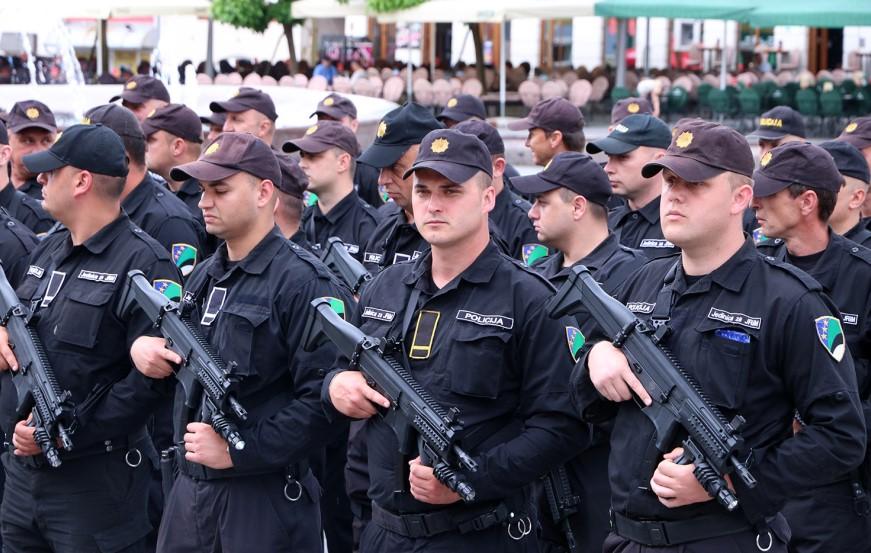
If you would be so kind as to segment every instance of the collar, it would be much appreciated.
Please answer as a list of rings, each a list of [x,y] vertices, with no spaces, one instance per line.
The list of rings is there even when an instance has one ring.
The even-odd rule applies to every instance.
[[[153,189],[154,184],[155,184],[151,176],[150,172],[146,172],[143,179],[129,194],[122,202],[122,208],[129,214],[134,213],[144,202]]]
[[[752,271],[754,264],[759,258],[759,254],[751,237],[745,235],[745,242],[737,252],[722,265],[697,283],[699,287],[692,291],[704,292],[711,288],[709,283],[713,282],[725,289],[735,292],[739,292]],[[685,282],[682,264],[679,260],[677,264],[676,278],[678,276]]]
[[[636,211],[639,213],[651,224],[658,223],[660,219],[660,208],[661,196],[657,196],[656,198],[643,207]]]
[[[331,224],[334,225],[340,221],[346,213],[348,213],[354,206],[358,204],[359,197],[356,191],[352,189],[350,193],[340,200],[327,214],[323,214],[318,204],[316,203],[313,208],[313,217],[317,217],[325,219]]]
[[[16,189],[10,180],[6,187],[0,190],[0,205],[5,207],[9,206],[11,202],[15,195]]]
[[[564,254],[558,251],[553,255],[548,257],[542,264],[543,269],[548,278],[568,275],[571,269],[576,266],[584,265],[594,273],[606,265],[613,256],[620,248],[619,240],[613,232],[609,232],[608,236],[591,252],[585,257],[574,263],[568,267],[563,267],[564,259]]]
[[[29,179],[18,189],[26,194],[30,190],[34,189],[41,190],[41,185],[34,179]]]
[[[125,213],[122,212],[116,219],[105,226],[87,240],[80,246],[95,255],[100,255],[115,241],[124,230],[132,227],[133,232],[142,233],[143,231],[137,227],[133,226],[129,218]],[[59,264],[60,261],[68,256],[77,247],[72,244],[71,234],[68,234],[59,251],[60,256],[55,261]]]
[[[491,240],[478,257],[459,275],[459,279],[474,284],[481,284],[489,282],[501,263],[500,251]],[[408,285],[412,285],[421,288],[432,282],[431,275],[432,254],[431,250],[414,262],[413,270],[403,278],[403,282]]]
[[[261,275],[286,241],[276,225],[247,256],[234,267],[253,275]],[[218,281],[231,272],[226,270],[228,261],[226,243],[222,243],[214,255],[216,259],[214,263],[209,264],[207,273]]]

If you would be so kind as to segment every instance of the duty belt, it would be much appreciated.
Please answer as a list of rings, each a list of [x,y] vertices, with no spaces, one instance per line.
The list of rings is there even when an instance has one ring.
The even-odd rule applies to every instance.
[[[704,516],[680,521],[640,520],[631,519],[620,514],[611,512],[611,527],[614,532],[622,537],[647,546],[661,546],[676,545],[711,538],[733,534],[752,529],[751,525],[742,517],[729,514]]]
[[[409,538],[424,538],[452,531],[457,531],[464,534],[488,529],[510,521],[515,517],[504,502],[488,508],[483,507],[477,511],[465,509],[449,508],[441,511],[430,513],[396,515],[372,502],[372,521],[385,529]],[[527,520],[516,519],[525,525]]]

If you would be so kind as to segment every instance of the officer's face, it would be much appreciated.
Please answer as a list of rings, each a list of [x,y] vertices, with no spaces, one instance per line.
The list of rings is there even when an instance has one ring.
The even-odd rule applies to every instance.
[[[22,158],[26,155],[43,151],[49,149],[55,140],[56,133],[38,128],[27,128],[19,131],[9,133],[9,144],[12,149],[12,160],[13,168],[17,174],[30,178],[36,176],[27,171],[23,163]]]
[[[167,105],[167,102],[156,99],[149,99],[141,103],[133,103],[126,101],[122,101],[122,105],[133,113],[136,118],[141,122],[154,110]]]
[[[608,161],[604,168],[611,184],[613,193],[620,196],[631,199],[644,194],[652,186],[658,186],[659,175],[649,178],[643,177],[641,171],[644,165],[662,155],[664,150],[641,146],[625,154],[608,156]]]
[[[424,239],[434,247],[448,247],[460,244],[483,229],[486,233],[488,216],[495,203],[495,189],[491,186],[482,187],[474,177],[465,183],[455,184],[437,172],[425,169],[415,172],[412,200],[415,224]]]
[[[662,173],[662,195],[660,207],[661,225],[665,238],[682,249],[707,247],[731,232],[730,226],[737,216],[740,224],[740,217],[749,202],[750,186],[734,188],[730,185],[728,173],[723,173],[706,181],[698,183],[687,182],[666,168]]]
[[[772,195],[764,197],[754,197],[752,206],[756,211],[756,217],[764,235],[773,238],[786,238],[791,236],[793,229],[802,224],[802,206],[807,200],[808,191],[793,199],[787,188]]]
[[[229,112],[223,127],[223,132],[246,132],[262,138],[265,136],[265,128],[264,122],[269,120],[262,114],[252,109],[240,112]]]
[[[149,169],[163,176],[167,175],[172,167],[176,164],[172,154],[172,143],[175,137],[162,130],[158,130],[147,137],[146,164]]]
[[[544,130],[540,128],[533,128],[529,130],[527,139],[525,144],[531,151],[534,164],[544,166],[553,158],[556,153],[554,146],[552,144],[552,139],[548,137]]]
[[[407,170],[411,167],[417,155],[419,149],[419,145],[413,145],[391,166],[380,169],[378,184],[383,187],[388,195],[393,201],[407,212],[411,212],[412,208],[411,200],[412,196],[413,175],[404,180],[403,176]]]
[[[300,167],[309,179],[309,185],[307,189],[317,194],[320,191],[330,188],[332,184],[336,181],[338,174],[340,156],[335,149],[331,148],[319,153],[312,153],[300,152]]]
[[[866,199],[867,185],[858,179],[844,175],[845,183],[841,187],[838,194],[836,204],[832,213],[829,219],[829,224],[834,227],[839,227],[846,224],[855,224],[855,218],[852,222],[850,218],[854,218],[859,214],[859,210],[863,205]]]
[[[356,133],[359,126],[359,122],[351,117],[346,115],[338,119],[331,117],[328,115],[319,113],[317,116],[318,121],[336,121],[342,124],[342,125]]]
[[[81,171],[69,166],[65,166],[53,171],[38,174],[37,180],[42,186],[43,199],[42,204],[44,209],[54,218],[59,221],[65,221],[64,214],[69,210],[72,204],[74,184],[74,179]]]
[[[574,207],[571,202],[564,201],[562,189],[557,188],[536,196],[535,201],[528,213],[530,219],[537,234],[538,240],[547,245],[557,248],[564,242],[566,238],[577,232],[576,228],[573,224],[573,217]]]
[[[209,125],[209,129],[207,133],[206,132],[205,142],[210,142],[223,132],[223,127],[219,125]]]
[[[202,194],[198,206],[202,210],[207,232],[227,241],[231,241],[247,234],[264,211],[265,206],[269,203],[268,212],[270,217],[273,210],[273,197],[274,189],[270,181],[265,181],[246,173],[240,172],[219,181],[201,181]]]

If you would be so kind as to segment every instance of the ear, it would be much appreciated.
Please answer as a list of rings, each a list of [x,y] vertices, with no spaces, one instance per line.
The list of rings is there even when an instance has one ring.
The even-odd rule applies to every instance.
[[[172,140],[170,147],[171,152],[174,157],[177,157],[183,154],[187,150],[186,145],[184,140],[178,137],[177,137]]]
[[[850,197],[849,201],[848,206],[850,210],[856,210],[860,208],[864,203],[867,196],[867,187],[863,186],[858,186],[853,192]]]
[[[733,197],[732,206],[729,212],[733,214],[743,213],[750,205],[753,199],[753,191],[751,186],[741,186],[734,190],[732,195]]]
[[[359,123],[358,120],[349,118],[348,116],[348,120],[349,119],[347,124],[350,129],[355,133],[356,133],[359,127]]]
[[[83,196],[92,190],[94,186],[94,182],[93,175],[88,171],[77,171],[73,178],[73,197],[76,198]]]
[[[551,148],[555,149],[562,140],[563,138],[563,133],[558,130],[552,132],[548,140]]]
[[[351,162],[351,155],[348,153],[343,151],[341,154],[339,154],[337,159],[338,163],[338,173],[344,173],[349,171]]]
[[[487,213],[491,212],[495,206],[495,196],[496,198],[495,188],[491,185],[487,186],[483,191],[482,203],[483,211]]]
[[[11,159],[12,154],[12,150],[11,146],[7,145],[0,145],[0,166],[0,170],[4,170],[6,165]]]
[[[573,199],[571,203],[572,211],[572,218],[574,221],[578,221],[586,214],[587,208],[587,202],[586,198],[580,195],[576,195]]]
[[[810,190],[807,190],[798,197],[797,199],[801,215],[806,216],[816,212],[819,201],[816,193]]]
[[[507,161],[504,157],[498,157],[494,159],[492,164],[493,178],[496,178],[503,177]]]
[[[267,206],[273,199],[276,196],[274,192],[274,186],[273,181],[266,179],[260,181],[259,185],[257,187],[257,198],[256,205],[260,208]]]

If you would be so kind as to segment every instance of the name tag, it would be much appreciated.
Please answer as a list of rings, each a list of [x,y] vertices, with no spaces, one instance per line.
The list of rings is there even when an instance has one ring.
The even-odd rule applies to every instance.
[[[348,252],[353,255],[353,254],[357,254],[359,251],[359,245],[345,243],[345,246]]]
[[[369,252],[364,252],[364,262],[371,263],[380,264],[384,256],[381,254]]]
[[[636,313],[643,313],[647,314],[652,312],[656,304],[655,303],[639,302],[630,302],[626,304],[626,305],[629,310]]]
[[[483,326],[497,326],[509,330],[513,329],[514,319],[509,317],[500,315],[484,315],[465,310],[460,310],[457,314],[456,319],[469,322]]]
[[[116,274],[104,273],[86,270],[81,270],[77,278],[83,280],[105,283],[116,283],[118,275]]]
[[[27,272],[27,276],[34,276],[39,279],[40,279],[44,276],[45,270],[44,268],[34,265],[30,265]]]
[[[757,317],[753,317],[740,313],[731,313],[712,306],[707,317],[713,320],[734,324],[757,330],[761,328],[761,318]]]
[[[365,307],[362,313],[362,317],[376,320],[386,322],[392,322],[395,317],[395,312],[380,309],[372,307]]]
[[[674,244],[667,240],[663,239],[645,239],[641,241],[639,248],[675,248]]]
[[[859,318],[857,314],[842,313],[842,319],[845,324],[854,325],[858,325],[858,320]]]

